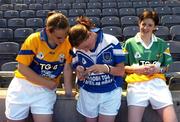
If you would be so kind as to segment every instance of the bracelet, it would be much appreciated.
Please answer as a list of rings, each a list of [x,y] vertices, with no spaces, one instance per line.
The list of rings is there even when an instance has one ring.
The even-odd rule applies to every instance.
[[[106,66],[108,70],[107,73],[110,73],[111,71],[111,69],[109,65],[105,64],[103,65]]]

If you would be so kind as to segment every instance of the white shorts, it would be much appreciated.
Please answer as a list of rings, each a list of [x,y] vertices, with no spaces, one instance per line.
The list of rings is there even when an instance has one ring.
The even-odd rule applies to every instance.
[[[121,96],[122,90],[121,88],[117,88],[114,90],[110,92],[102,93],[94,93],[88,92],[82,88],[80,90],[79,97],[77,103],[77,111],[86,117],[90,118],[94,118],[98,116],[99,114],[106,115],[114,116],[117,115],[118,112],[121,104]]]
[[[29,112],[30,110],[32,114],[53,114],[53,107],[56,100],[56,97],[55,90],[51,90],[38,86],[33,85],[33,84],[28,81],[24,79],[18,78],[15,77],[11,82],[8,89],[6,99],[6,108],[5,113],[7,118],[13,120],[20,120],[24,119],[28,117]]]
[[[147,82],[133,83],[128,84],[127,91],[127,98],[128,106],[131,105],[138,106],[147,107],[149,103],[151,104],[153,109],[160,109],[173,104],[172,99],[171,93],[170,92],[168,86],[167,86],[165,81],[161,79],[157,78],[156,78]]]

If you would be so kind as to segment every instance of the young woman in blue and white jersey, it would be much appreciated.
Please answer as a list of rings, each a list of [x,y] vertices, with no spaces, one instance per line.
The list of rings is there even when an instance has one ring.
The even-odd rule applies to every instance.
[[[86,117],[86,122],[114,122],[116,116],[118,112],[119,108],[121,104],[121,93],[122,91],[121,86],[123,81],[122,77],[124,74],[124,62],[125,58],[121,48],[121,46],[117,38],[111,35],[103,33],[100,28],[94,28],[94,24],[86,17],[82,16],[77,18],[77,24],[70,28],[69,33],[69,40],[74,49],[73,67],[76,69],[78,84],[80,87],[80,91],[79,98],[77,104],[77,111]]]

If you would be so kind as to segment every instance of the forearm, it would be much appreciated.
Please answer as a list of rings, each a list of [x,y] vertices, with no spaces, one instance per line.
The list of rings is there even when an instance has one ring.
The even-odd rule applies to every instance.
[[[65,92],[67,95],[71,95],[72,93],[72,69],[70,64],[65,64],[64,70],[63,75],[64,73],[64,86]]]
[[[134,66],[125,66],[125,72],[128,74],[136,73],[136,69],[137,70]]]
[[[54,89],[54,82],[50,80],[48,80],[42,77],[36,73],[31,69],[27,66],[23,65],[24,64],[19,63],[18,69],[20,73],[26,77],[26,79],[34,84],[45,87],[50,89]]]
[[[125,72],[124,63],[120,63],[120,64],[115,65],[117,66],[110,66],[110,70],[109,73],[115,76],[124,76]]]

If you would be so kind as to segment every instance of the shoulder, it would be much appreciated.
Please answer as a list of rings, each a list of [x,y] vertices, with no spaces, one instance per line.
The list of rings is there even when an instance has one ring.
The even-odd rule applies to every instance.
[[[25,41],[25,43],[36,43],[40,41],[40,32],[35,32],[37,33],[31,33],[33,34],[29,35]]]
[[[103,33],[103,40],[105,40],[108,44],[112,43],[116,45],[117,43],[118,45],[119,41],[115,36],[109,34]]]

